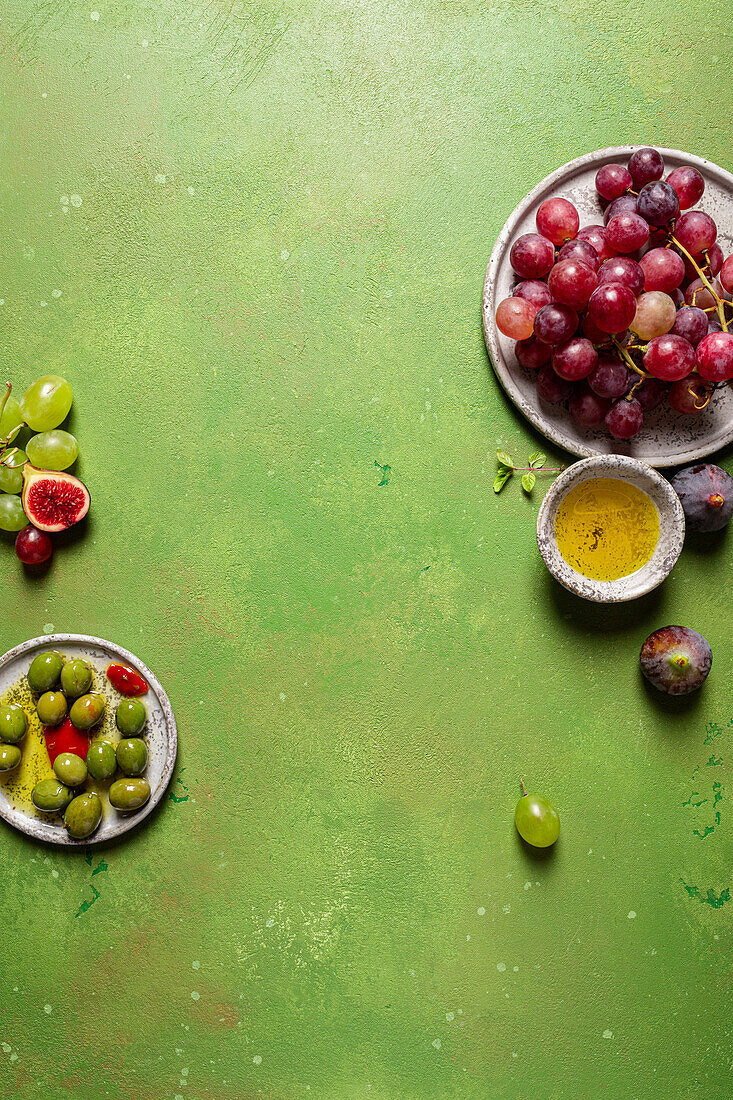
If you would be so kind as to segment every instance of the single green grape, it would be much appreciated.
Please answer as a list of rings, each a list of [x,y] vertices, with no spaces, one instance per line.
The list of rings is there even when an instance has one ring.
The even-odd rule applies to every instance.
[[[24,422],[18,401],[10,395],[7,401],[0,420],[0,440],[4,440],[16,427]]]
[[[0,530],[8,532],[18,532],[28,525],[28,520],[24,512],[20,498],[16,495],[11,495],[3,492],[0,496]]]
[[[560,821],[559,816],[553,805],[543,796],[535,794],[527,794],[522,782],[522,796],[518,802],[515,811],[515,825],[522,839],[534,847],[545,848],[554,844],[558,837],[560,829]]]
[[[23,471],[22,467],[26,460],[27,455],[24,451],[18,450],[10,459],[10,464],[0,464],[0,491],[9,494],[17,494],[21,492],[23,484]]]
[[[69,382],[57,375],[45,375],[38,379],[27,388],[20,401],[20,410],[24,420],[34,432],[46,432],[58,427],[67,416],[72,404],[73,395]]]
[[[62,471],[68,468],[76,461],[79,452],[78,443],[74,436],[60,428],[55,430],[44,432],[34,436],[27,442],[26,449],[27,455],[31,463],[38,468],[56,471]]]

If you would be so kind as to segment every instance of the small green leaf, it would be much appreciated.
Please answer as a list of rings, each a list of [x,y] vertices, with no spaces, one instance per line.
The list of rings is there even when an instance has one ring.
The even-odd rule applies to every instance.
[[[528,465],[534,469],[539,469],[546,463],[547,459],[544,453],[538,451],[529,456]]]
[[[501,450],[497,450],[497,459],[501,464],[510,468],[513,467],[513,460],[505,451]]]
[[[496,476],[493,483],[493,491],[498,494],[512,475],[512,470],[506,468],[499,471]]]
[[[534,472],[526,472],[523,476],[521,480],[522,487],[525,492],[530,493],[535,485],[536,478]]]

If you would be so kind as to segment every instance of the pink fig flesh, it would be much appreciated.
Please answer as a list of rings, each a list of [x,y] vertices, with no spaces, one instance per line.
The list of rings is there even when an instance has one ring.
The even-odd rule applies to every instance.
[[[22,494],[23,508],[30,522],[39,530],[51,533],[63,531],[80,521],[87,514],[90,504],[90,494],[82,482],[73,475],[63,472],[40,470],[27,463],[24,469],[24,482]]]

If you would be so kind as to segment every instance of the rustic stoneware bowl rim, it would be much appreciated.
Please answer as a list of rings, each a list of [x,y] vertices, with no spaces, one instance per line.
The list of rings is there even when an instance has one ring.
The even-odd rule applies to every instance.
[[[102,648],[112,658],[116,658],[133,667],[144,676],[162,711],[167,733],[167,747],[161,777],[145,806],[138,811],[120,818],[108,832],[79,840],[70,837],[63,828],[56,830],[50,835],[44,822],[25,816],[14,816],[4,804],[0,802],[0,817],[13,827],[39,841],[65,847],[79,848],[113,841],[135,828],[148,817],[163,797],[172,777],[177,755],[177,727],[171,704],[165,691],[157,678],[144,663],[129,650],[105,639],[91,635],[70,633],[54,633],[27,640],[7,651],[0,659],[0,670],[17,659],[34,650],[46,647],[62,649],[65,644]]]
[[[540,507],[537,522],[537,540],[541,555],[550,573],[568,590],[585,599],[601,603],[618,603],[635,599],[651,591],[664,581],[678,560],[684,542],[685,520],[680,501],[669,482],[651,466],[631,457],[616,455],[598,455],[573,463],[559,476],[548,491]],[[554,525],[558,506],[569,490],[591,477],[617,477],[636,485],[648,494],[657,507],[660,519],[660,536],[651,560],[634,573],[614,581],[599,581],[590,579],[575,571],[560,554],[555,536]]]
[[[525,216],[547,193],[568,185],[582,172],[612,161],[623,161],[641,145],[623,145],[596,150],[582,155],[560,166],[541,180],[517,205],[507,219],[494,245],[487,265],[482,292],[482,324],[486,346],[494,373],[505,393],[521,414],[546,438],[568,452],[582,458],[615,453],[580,438],[571,417],[559,422],[526,400],[516,374],[516,370],[505,361],[494,317],[496,302],[497,283],[503,264],[508,263],[509,246],[514,239],[517,227]],[[725,429],[712,440],[700,439],[683,448],[671,449],[667,454],[663,449],[638,459],[657,468],[672,467],[702,460],[733,441],[733,416]],[[696,168],[733,193],[733,175],[722,167],[700,156],[670,147],[655,146],[666,160],[679,160]]]

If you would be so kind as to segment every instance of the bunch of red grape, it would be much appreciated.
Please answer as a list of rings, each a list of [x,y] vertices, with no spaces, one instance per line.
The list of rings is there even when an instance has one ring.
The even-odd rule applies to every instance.
[[[537,208],[535,233],[522,234],[512,245],[509,262],[520,281],[496,310],[496,324],[502,333],[514,341],[518,364],[535,372],[539,398],[550,403],[565,403],[574,419],[585,428],[604,425],[615,438],[630,439],[642,428],[645,414],[666,399],[675,411],[692,416],[707,406],[716,386],[733,379],[733,288],[733,254],[724,259],[713,218],[695,207],[706,185],[700,171],[690,166],[676,168],[664,180],[664,159],[654,148],[640,148],[631,154],[627,166],[608,162],[597,172],[594,184],[604,206],[603,224],[581,227],[577,208],[564,197],[548,198]]]

